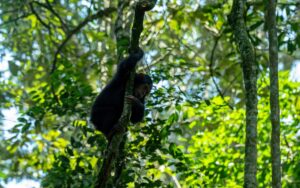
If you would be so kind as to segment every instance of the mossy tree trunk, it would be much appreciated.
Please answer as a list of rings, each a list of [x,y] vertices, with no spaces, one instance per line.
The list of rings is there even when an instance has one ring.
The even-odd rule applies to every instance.
[[[278,77],[278,43],[276,23],[276,0],[269,0],[267,4],[267,8],[268,12],[267,19],[266,21],[268,26],[269,44],[269,59],[270,75],[269,73],[270,79],[270,98],[271,120],[272,126],[271,145],[272,167],[272,188],[281,188],[281,171],[280,148],[280,113],[279,100]]]
[[[241,55],[242,61],[242,65],[244,82],[245,90],[246,112],[246,133],[245,156],[244,183],[244,187],[249,188],[257,187],[257,181],[256,177],[257,169],[257,115],[258,112],[257,107],[257,66],[255,62],[255,56],[253,47],[251,43],[247,32],[247,28],[244,19],[244,12],[245,0],[234,0],[231,12],[229,16],[229,22],[233,30],[234,37]]]

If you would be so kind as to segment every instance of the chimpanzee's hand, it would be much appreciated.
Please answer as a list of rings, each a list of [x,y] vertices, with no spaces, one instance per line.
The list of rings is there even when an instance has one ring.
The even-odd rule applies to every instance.
[[[134,105],[143,105],[141,101],[139,99],[132,95],[129,95],[124,98],[126,98],[126,102],[130,103]]]
[[[132,52],[131,56],[138,60],[139,60],[143,57],[144,53],[142,49],[139,47],[138,48],[138,49],[133,52]]]

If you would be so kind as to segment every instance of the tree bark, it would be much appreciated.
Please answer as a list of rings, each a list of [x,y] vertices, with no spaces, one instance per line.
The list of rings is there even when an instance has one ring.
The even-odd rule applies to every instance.
[[[135,15],[132,29],[131,38],[130,40],[129,28],[131,24],[131,19],[130,12],[124,16],[125,12],[125,7],[130,8],[130,0],[120,0],[118,4],[118,17],[116,21],[116,27],[115,32],[117,40],[117,45],[118,61],[120,62],[126,51],[127,48],[129,52],[135,51],[139,46],[139,41],[140,35],[143,29],[143,22],[145,11],[151,10],[156,4],[156,0],[139,0],[135,7]],[[109,143],[104,160],[95,185],[96,188],[105,188],[107,184],[110,179],[110,175],[113,167],[115,166],[116,161],[123,163],[116,165],[119,168],[123,168],[124,156],[122,153],[119,158],[119,150],[124,152],[125,143],[127,126],[129,123],[131,112],[131,104],[126,102],[126,100],[124,100],[123,112],[118,122],[123,129],[120,131],[116,132]],[[133,91],[133,82],[135,73],[135,69],[130,73],[130,77],[127,82],[126,87],[125,96],[132,95]],[[123,169],[116,169],[117,176],[119,176]],[[127,22],[125,29],[121,26],[124,25],[124,21]]]
[[[268,20],[266,20],[268,26],[269,44],[269,57],[270,75],[269,73],[270,79],[270,102],[271,120],[272,126],[271,145],[272,167],[272,188],[281,188],[281,171],[280,148],[280,113],[279,100],[278,77],[278,43],[276,23],[276,0],[269,0],[268,5],[267,3],[268,17],[267,15]]]
[[[245,0],[234,0],[231,12],[229,16],[229,22],[233,30],[234,37],[241,55],[242,61],[242,65],[244,81],[245,92],[246,110],[246,133],[245,156],[244,181],[244,188],[252,188],[257,187],[257,181],[256,177],[257,169],[257,117],[258,110],[257,109],[257,66],[255,62],[255,56],[253,48],[248,35],[246,25],[243,17],[244,13]]]

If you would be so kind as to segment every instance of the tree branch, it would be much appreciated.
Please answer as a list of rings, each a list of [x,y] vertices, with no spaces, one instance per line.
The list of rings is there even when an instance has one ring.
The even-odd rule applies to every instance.
[[[43,26],[47,28],[49,30],[52,28],[47,24],[46,24],[35,10],[33,6],[33,3],[31,3],[33,2],[29,3],[30,8],[32,12]]]
[[[66,25],[64,21],[60,16],[54,9],[51,5],[52,4],[48,1],[50,0],[46,0],[46,2],[48,6],[48,10],[50,10],[50,12],[51,12],[60,20],[61,24],[65,31],[69,31],[69,29],[67,25]]]
[[[34,1],[32,2],[48,10],[60,20],[62,27],[66,32],[68,31],[68,27],[60,16],[53,8],[51,5],[52,4],[48,1],[50,0],[46,0],[46,2],[47,4],[42,3],[37,1]]]
[[[124,148],[119,148],[126,144],[123,139],[129,123],[130,116],[131,110],[131,104],[124,102],[127,100],[124,100],[123,112],[118,122],[122,130],[116,133],[112,138],[108,146],[107,154],[104,159],[102,167],[100,173],[98,174],[98,178],[95,187],[100,188],[106,187],[108,181],[110,177],[110,174],[115,163],[118,158],[119,160],[119,150]],[[136,5],[135,10],[135,14],[134,21],[132,29],[131,41],[130,42],[129,53],[133,52],[138,49],[139,43],[140,35],[143,29],[143,22],[145,11],[151,10],[154,6],[157,0],[140,0]],[[127,82],[126,87],[125,96],[132,94],[133,88],[133,82],[135,71],[134,69],[130,74],[130,78]],[[120,176],[122,169],[118,169],[116,172],[116,176]],[[119,164],[118,168],[123,168],[123,164]],[[123,144],[121,144],[122,142],[123,140]],[[115,183],[119,181],[117,180]]]
[[[28,14],[25,14],[14,19],[12,19],[2,23],[1,25],[0,23],[0,27],[1,27],[7,24],[18,21],[20,19],[25,18],[33,14],[29,13],[26,13]]]
[[[108,8],[104,10],[101,10],[94,14],[90,16],[89,16],[82,21],[79,25],[72,30],[70,32],[68,35],[59,46],[56,51],[54,57],[52,64],[52,70],[51,68],[50,74],[53,74],[56,69],[57,60],[58,56],[59,55],[66,44],[71,38],[71,37],[79,32],[85,25],[94,20],[101,17],[106,16],[110,14],[115,11],[116,11],[116,8],[112,7]]]
[[[234,109],[232,105],[231,105],[226,101],[225,100],[224,95],[218,85],[215,79],[213,67],[214,63],[214,57],[216,49],[217,48],[218,42],[222,35],[218,35],[220,36],[215,37],[215,42],[211,53],[210,60],[209,68],[211,79],[212,77],[213,84],[214,84],[217,91],[221,97],[224,102],[226,103],[228,107],[232,110]]]
[[[0,14],[1,17],[6,14],[11,13],[15,13],[20,10],[18,9],[20,8],[18,8],[10,10],[2,11]]]

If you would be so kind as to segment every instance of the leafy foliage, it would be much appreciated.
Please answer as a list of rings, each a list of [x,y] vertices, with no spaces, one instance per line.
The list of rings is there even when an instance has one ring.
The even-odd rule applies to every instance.
[[[46,0],[40,1],[26,1],[17,0],[0,2],[0,48],[1,52],[0,85],[0,106],[2,111],[17,109],[17,121],[11,122],[1,115],[0,146],[0,185],[15,179],[21,180],[25,178],[40,180],[43,187],[92,187],[107,144],[103,135],[93,129],[89,121],[90,107],[96,95],[110,79],[117,63],[116,44],[114,37],[114,21],[117,15],[117,11],[105,12],[107,7],[117,7],[117,1]],[[139,66],[139,70],[148,72],[153,78],[155,87],[147,101],[147,115],[143,123],[130,127],[126,149],[126,167],[122,175],[120,185],[127,187],[174,187],[178,185],[185,187],[241,187],[243,183],[245,117],[243,87],[239,56],[236,51],[227,18],[231,5],[228,1],[168,1],[160,0],[155,10],[148,13],[142,36],[142,47],[146,53],[144,60],[146,65]],[[299,132],[300,112],[300,83],[289,79],[291,70],[296,59],[299,59],[300,36],[299,29],[299,5],[293,1],[280,1],[278,8],[280,62],[281,70],[280,74],[281,138],[283,180],[283,187],[299,187],[300,147]],[[269,187],[271,180],[269,98],[269,88],[267,64],[267,40],[264,23],[264,4],[249,1],[246,20],[250,36],[255,49],[259,72],[258,90],[259,94],[258,155],[258,181],[260,187]],[[107,13],[89,21],[77,31],[78,26],[88,17],[94,15],[100,11]],[[55,57],[60,45],[70,37],[57,56],[55,70],[52,72]]]

